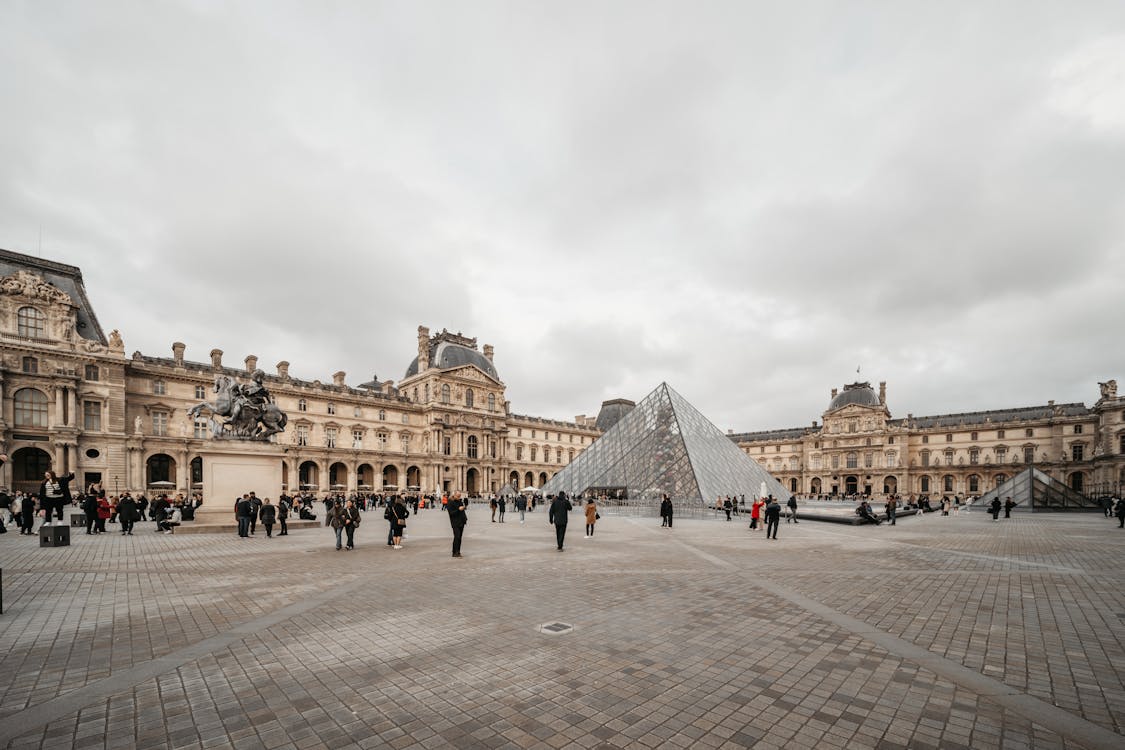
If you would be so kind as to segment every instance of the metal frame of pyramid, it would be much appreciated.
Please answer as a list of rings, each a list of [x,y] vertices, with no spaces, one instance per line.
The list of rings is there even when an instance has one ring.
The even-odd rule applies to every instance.
[[[1036,511],[1084,509],[1100,509],[1097,503],[1064,483],[1033,467],[1029,467],[1003,482],[996,488],[987,492],[976,501],[975,505],[986,507],[998,496],[1002,501],[1011,496],[1019,508]]]
[[[710,505],[718,496],[735,495],[759,496],[763,488],[784,503],[791,495],[779,482],[666,383],[662,383],[633,409],[543,487],[545,495],[564,491],[571,495],[611,493],[624,490],[630,499],[659,503],[665,492],[676,503]]]

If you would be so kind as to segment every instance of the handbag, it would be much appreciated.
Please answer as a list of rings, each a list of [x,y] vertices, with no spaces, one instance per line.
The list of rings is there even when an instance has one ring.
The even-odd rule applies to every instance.
[[[408,516],[403,517],[399,518],[396,515],[397,523],[397,524],[401,526],[405,526],[407,524],[407,520]]]
[[[595,516],[595,520],[600,520],[601,517],[599,513],[596,513]]]

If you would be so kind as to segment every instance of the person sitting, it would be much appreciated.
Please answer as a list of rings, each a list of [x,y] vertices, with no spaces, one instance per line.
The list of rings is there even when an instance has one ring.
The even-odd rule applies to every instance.
[[[182,519],[181,507],[177,506],[172,511],[171,516],[159,522],[159,529],[166,534],[172,534],[175,527],[181,525]]]
[[[302,504],[300,507],[298,515],[299,515],[300,520],[316,520],[317,516],[313,513],[311,511],[306,505]]]
[[[856,515],[878,526],[881,522],[874,514],[868,502],[865,499],[856,509]]]

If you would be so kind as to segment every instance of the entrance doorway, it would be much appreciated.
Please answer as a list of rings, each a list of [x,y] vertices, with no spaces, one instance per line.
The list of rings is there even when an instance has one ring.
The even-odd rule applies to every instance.
[[[845,478],[845,494],[853,495],[858,493],[858,478],[855,476],[849,476]]]

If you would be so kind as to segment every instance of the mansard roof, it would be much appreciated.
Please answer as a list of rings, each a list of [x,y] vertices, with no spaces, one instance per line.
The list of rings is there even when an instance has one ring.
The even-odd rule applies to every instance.
[[[106,337],[94,312],[86,293],[81,271],[78,267],[39,258],[11,251],[0,249],[0,277],[8,276],[22,270],[36,274],[55,287],[69,295],[77,307],[77,333],[83,338],[108,345]]]

